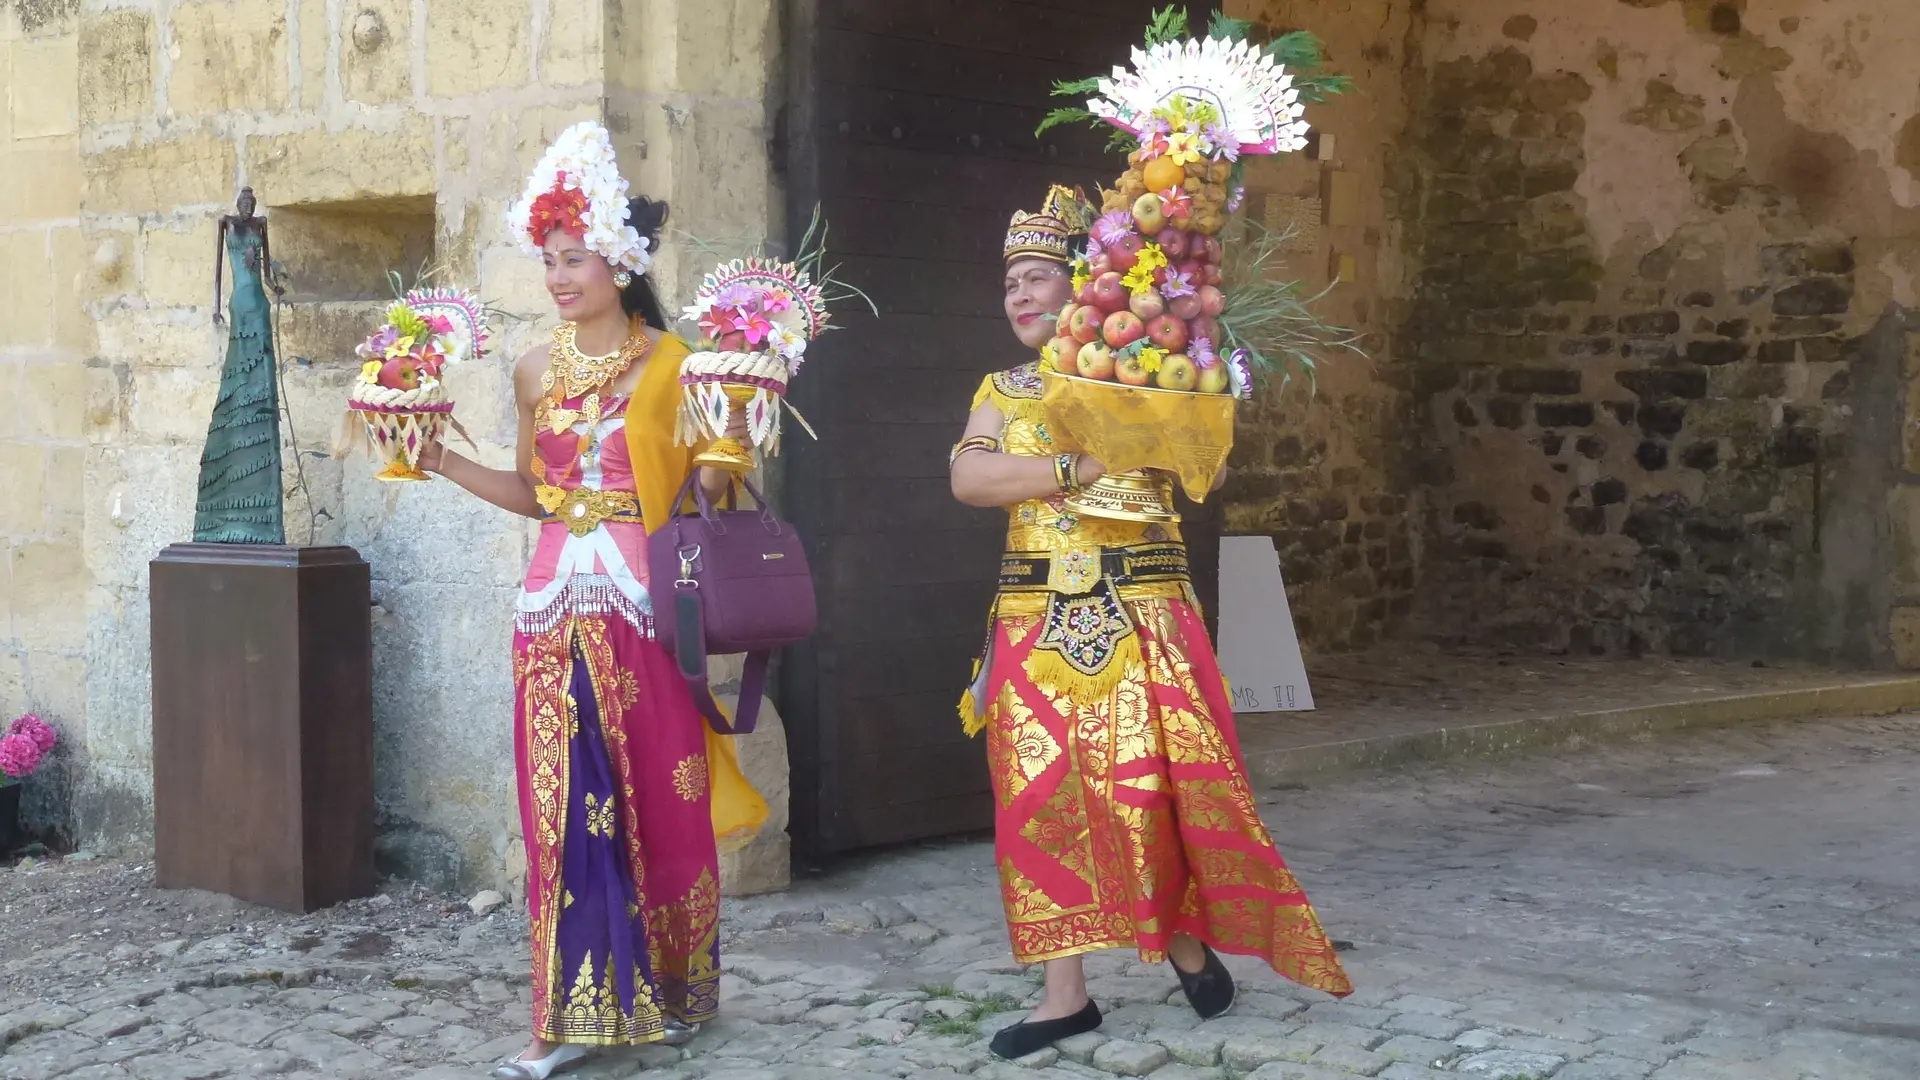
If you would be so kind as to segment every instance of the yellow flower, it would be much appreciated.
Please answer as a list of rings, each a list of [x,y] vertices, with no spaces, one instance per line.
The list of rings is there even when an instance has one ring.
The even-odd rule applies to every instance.
[[[1077,261],[1074,266],[1071,282],[1072,289],[1077,296],[1080,292],[1091,279],[1087,264],[1083,261]]]
[[[1182,166],[1202,160],[1204,156],[1202,140],[1200,136],[1191,132],[1182,131],[1169,135],[1167,156],[1177,164]]]
[[[1124,286],[1128,288],[1133,295],[1142,295],[1154,288],[1155,271],[1143,260],[1130,269],[1122,279]]]
[[[383,364],[375,360],[370,360],[363,365],[361,373],[362,380],[368,382],[376,381]]]
[[[1169,265],[1169,260],[1163,248],[1156,243],[1148,242],[1138,255],[1137,267],[1145,267],[1150,272],[1159,270]]]
[[[1144,369],[1150,373],[1158,373],[1167,354],[1165,350],[1152,346],[1148,346],[1140,351],[1139,358]]]
[[[397,339],[386,349],[386,355],[389,359],[407,356],[412,350],[415,339],[411,334]]]

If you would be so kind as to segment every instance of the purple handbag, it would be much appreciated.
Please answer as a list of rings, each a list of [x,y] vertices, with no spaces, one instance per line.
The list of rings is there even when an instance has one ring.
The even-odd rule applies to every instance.
[[[649,538],[649,565],[656,635],[672,653],[707,722],[720,734],[744,734],[754,731],[772,652],[803,640],[814,632],[817,617],[814,591],[805,552],[797,532],[777,518],[757,489],[743,479],[741,483],[758,509],[738,510],[730,488],[726,508],[717,510],[693,474],[683,486],[674,506],[684,507],[690,495],[697,499],[697,511],[677,514]],[[708,685],[707,656],[747,653],[735,718],[729,726]]]

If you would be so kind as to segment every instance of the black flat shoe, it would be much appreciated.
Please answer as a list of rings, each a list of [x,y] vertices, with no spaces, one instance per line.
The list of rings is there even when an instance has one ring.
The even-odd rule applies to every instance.
[[[1038,1052],[1061,1040],[1093,1031],[1102,1024],[1102,1015],[1095,1004],[1090,1001],[1084,1008],[1072,1016],[1044,1021],[1023,1021],[1001,1030],[991,1040],[989,1048],[994,1055],[1005,1060],[1017,1060]]]
[[[1202,1020],[1213,1019],[1227,1012],[1235,1002],[1236,988],[1230,973],[1211,948],[1203,944],[1207,962],[1199,973],[1189,974],[1171,962],[1186,998]]]

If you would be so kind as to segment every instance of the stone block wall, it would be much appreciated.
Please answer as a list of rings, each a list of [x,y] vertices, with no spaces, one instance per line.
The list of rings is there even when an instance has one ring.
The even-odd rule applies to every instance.
[[[356,343],[390,296],[385,272],[436,264],[504,311],[493,358],[448,380],[485,462],[508,467],[515,435],[509,364],[553,325],[538,260],[521,254],[503,219],[539,154],[567,124],[604,117],[619,133],[623,169],[641,191],[671,199],[704,236],[759,241],[780,225],[765,143],[775,33],[768,5],[743,3],[717,28],[710,5],[559,3],[554,0],[149,0],[84,7],[69,0],[4,0],[0,15],[0,379],[17,407],[0,419],[0,545],[0,711],[36,706],[67,735],[66,780],[37,787],[56,823],[84,843],[140,843],[151,831],[147,560],[169,543],[190,539],[197,466],[226,342],[211,320],[216,223],[244,184],[257,190],[288,292],[277,322],[284,371],[289,543],[352,544],[374,565],[378,808],[384,866],[440,885],[513,889],[523,871],[511,774],[510,611],[533,533],[445,483],[382,486],[363,456],[333,457]],[[763,788],[784,792],[785,766],[776,725],[747,753]],[[785,862],[730,867],[729,887],[763,888],[784,883]],[[665,260],[658,279],[673,310],[704,268]],[[657,77],[644,95],[628,95],[629,71],[644,67]]]
[[[83,716],[88,574],[81,547],[91,333],[76,292],[86,260],[81,239],[77,21],[68,3],[0,3],[0,399],[7,403],[0,410],[0,725],[31,709],[53,720]],[[70,756],[50,764],[29,792],[26,813],[30,824],[45,824],[61,812],[60,792],[68,782]],[[63,733],[72,741],[82,733],[63,724]]]
[[[1226,489],[1225,530],[1238,535],[1270,535],[1276,543],[1299,634],[1309,649],[1363,648],[1378,641],[1412,610],[1417,549],[1398,447],[1407,428],[1403,392],[1396,380],[1401,345],[1380,332],[1402,303],[1409,264],[1396,204],[1386,194],[1394,135],[1408,122],[1403,66],[1421,24],[1406,2],[1359,0],[1338,7],[1285,0],[1246,0],[1225,5],[1228,13],[1272,29],[1309,28],[1326,42],[1332,68],[1355,79],[1353,92],[1308,111],[1308,118],[1328,139],[1313,153],[1251,161],[1247,172],[1248,212],[1275,229],[1292,229],[1286,271],[1310,295],[1326,288],[1345,260],[1351,272],[1319,306],[1326,321],[1355,329],[1365,355],[1337,350],[1326,355],[1315,381],[1269,386],[1241,416]]]
[[[1920,11],[1884,0],[1846,0],[1808,11],[1783,3],[1617,0],[1574,7],[1524,0],[1428,3],[1415,112],[1393,170],[1398,216],[1409,225],[1419,275],[1395,335],[1415,419],[1410,475],[1423,541],[1418,629],[1453,640],[1612,653],[1648,651],[1887,663],[1893,586],[1915,576],[1888,498],[1904,506],[1908,473],[1903,436],[1914,268],[1920,267],[1915,89],[1889,43],[1920,30]]]

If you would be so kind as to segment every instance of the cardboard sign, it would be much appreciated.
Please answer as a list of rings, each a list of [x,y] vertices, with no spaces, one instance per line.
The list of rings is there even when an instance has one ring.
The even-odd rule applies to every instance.
[[[1235,714],[1315,709],[1272,537],[1262,536],[1226,536],[1221,539],[1220,568],[1219,659],[1230,685]]]

